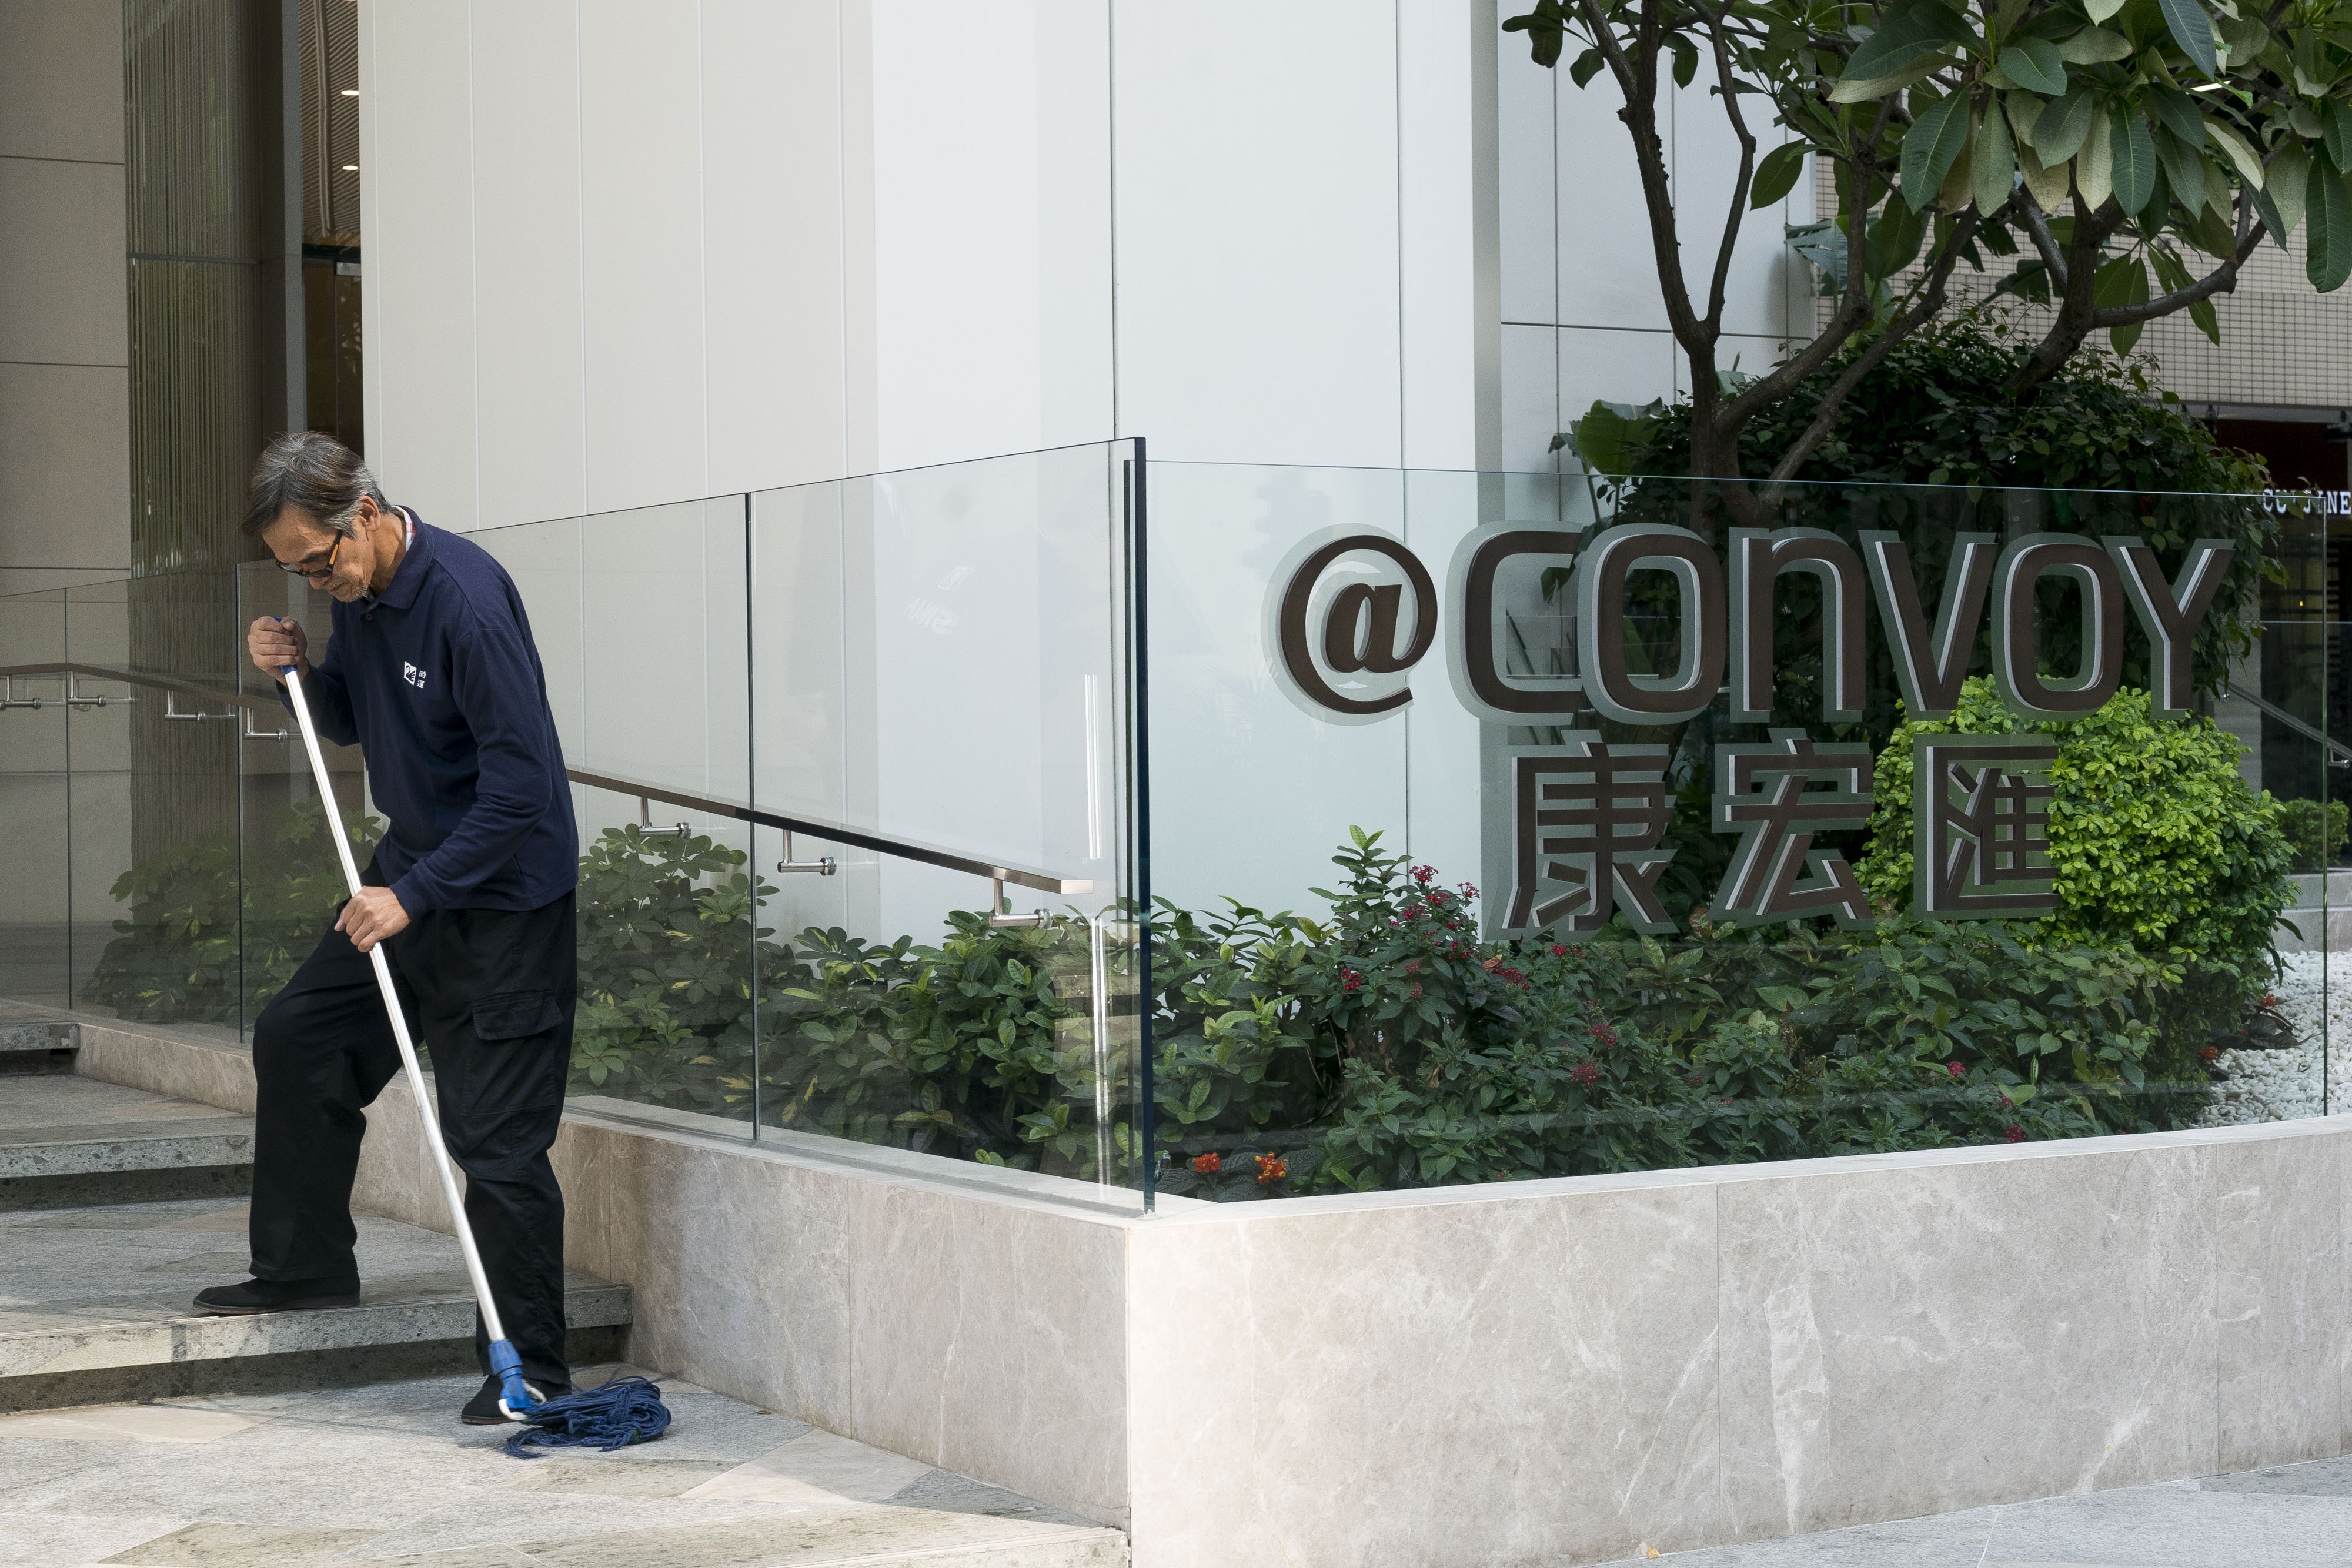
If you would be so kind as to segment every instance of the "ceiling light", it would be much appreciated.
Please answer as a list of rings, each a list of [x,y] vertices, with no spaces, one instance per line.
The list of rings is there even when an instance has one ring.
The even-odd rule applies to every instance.
[[[342,166],[342,172],[357,172],[358,168],[357,164],[347,164]]]
[[[341,90],[341,96],[352,97],[355,97],[359,96],[359,89],[346,89]]]

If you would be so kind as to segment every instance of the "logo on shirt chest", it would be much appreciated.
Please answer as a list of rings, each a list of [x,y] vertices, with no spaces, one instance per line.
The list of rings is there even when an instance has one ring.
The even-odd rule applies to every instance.
[[[427,679],[427,673],[412,663],[403,662],[403,678],[404,682],[419,691],[425,690]]]

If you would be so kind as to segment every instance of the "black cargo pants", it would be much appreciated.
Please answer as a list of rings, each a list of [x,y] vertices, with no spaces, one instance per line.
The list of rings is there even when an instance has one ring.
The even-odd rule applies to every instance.
[[[563,1198],[548,1157],[562,1113],[576,998],[575,894],[530,911],[461,909],[424,912],[384,945],[414,1039],[429,1051],[444,1138],[466,1181],[465,1207],[506,1333],[533,1381],[569,1383],[564,1349]],[[284,1282],[355,1273],[350,1199],[365,1123],[362,1113],[402,1070],[370,959],[331,929],[255,1023],[256,1156],[249,1231],[254,1275]],[[383,885],[373,864],[362,881]],[[477,1350],[488,1343],[478,1314]],[[438,1193],[429,1166],[422,1180]]]

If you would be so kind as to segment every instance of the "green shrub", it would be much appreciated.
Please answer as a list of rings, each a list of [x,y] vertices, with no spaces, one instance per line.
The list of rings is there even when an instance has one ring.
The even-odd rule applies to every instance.
[[[131,1019],[237,1024],[280,990],[328,927],[348,891],[316,798],[290,805],[268,840],[225,831],[193,838],[132,868],[115,882],[110,895],[131,905],[82,990],[83,1000]],[[363,812],[351,812],[344,822],[361,861],[383,834],[383,822]]]
[[[2314,872],[2337,865],[2347,838],[2352,836],[2352,806],[2338,799],[2324,802],[2298,799],[2280,802],[2279,826],[2293,852],[2294,871]]]
[[[1696,940],[1479,941],[1468,889],[1353,833],[1324,920],[1238,906],[1212,916],[1162,904],[1153,922],[1155,1103],[1166,1190],[1234,1198],[1631,1170],[2151,1129],[2183,1124],[2209,1097],[2193,1061],[2164,1073],[2156,1019],[2178,971],[2122,946],[2033,945],[1998,926],[1932,926],[1892,919],[1869,931],[1706,932]],[[700,838],[647,840],[626,827],[604,833],[583,857],[574,1089],[856,1140],[1090,1179],[1135,1180],[1133,1003],[1112,997],[1113,1027],[1126,1041],[1099,1082],[1090,1019],[1088,925],[1065,917],[1034,930],[992,928],[982,913],[958,913],[931,948],[811,928],[789,942],[753,924],[762,896],[743,852]],[[138,875],[142,919],[126,923],[101,976],[151,1018],[227,996],[124,983],[123,976],[190,974],[222,962],[221,845],[179,850]],[[300,914],[286,933],[287,972],[326,925],[335,893],[312,854],[290,858],[273,889],[248,876],[246,900]],[[1109,955],[1114,974],[1129,973],[1135,954],[1123,937]],[[1098,1137],[1096,1106],[1108,1102],[1113,1131]]]
[[[2230,1027],[2266,992],[2278,973],[2272,933],[2288,901],[2288,850],[2276,801],[2248,788],[2237,768],[2242,743],[2205,717],[2154,717],[2147,693],[2126,688],[2095,714],[2073,721],[2028,723],[2003,707],[1986,678],[1970,679],[1950,719],[1903,723],[1878,758],[1871,846],[1857,865],[1864,885],[1876,897],[1904,907],[1910,900],[1913,846],[1912,742],[1923,734],[2043,731],[2058,739],[2047,834],[2060,913],[2020,927],[2020,936],[2040,948],[2128,948],[2164,957],[2183,969],[2185,983],[2174,992],[2167,1034],[2193,1048]]]

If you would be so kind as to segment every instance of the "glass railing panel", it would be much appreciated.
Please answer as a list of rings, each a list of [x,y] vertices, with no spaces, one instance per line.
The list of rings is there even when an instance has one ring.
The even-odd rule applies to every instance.
[[[121,799],[119,807],[94,811],[75,849],[93,863],[92,882],[108,877],[110,932],[79,988],[81,1007],[145,1022],[237,1031],[243,1020],[246,991],[243,932],[247,905],[241,873],[240,711],[233,701],[242,646],[233,569],[205,569],[131,580],[89,596],[73,641],[75,661],[107,674],[82,677],[110,703],[83,713],[100,756],[121,765],[117,779],[91,780],[99,800]]]
[[[1822,485],[1741,496],[1687,482],[1160,465],[1151,469],[1151,850],[1156,893],[1152,1009],[1161,1191],[1223,1200],[2137,1132],[2316,1113],[2325,1065],[2284,1016],[2270,936],[2294,895],[2273,779],[2325,792],[2326,636],[2302,615],[2263,620],[2255,587],[2290,542],[2262,498]],[[2235,551],[2206,562],[2221,585],[2174,671],[2120,574],[2175,604],[2208,538]],[[1939,638],[1948,577],[1969,586],[1958,636]],[[2186,717],[2153,712],[2160,679]]]
[[[574,784],[572,793],[581,850],[578,918],[579,994],[570,1089],[576,1103],[728,1135],[748,1134],[753,1113],[751,825],[728,810],[641,796],[620,785],[631,783],[735,808],[749,800],[744,497],[736,496],[488,530],[469,536],[509,570],[526,604],[568,767],[617,785]]]
[[[74,702],[67,715],[71,767],[68,851],[71,860],[70,986],[78,1005],[87,1008],[102,982],[105,957],[133,914],[132,800],[134,716],[143,694],[132,683],[95,673],[127,667],[130,642],[128,581],[79,585],[66,591],[67,656],[78,668],[70,682]]]
[[[760,1069],[762,1135],[838,1140],[999,1167],[1041,1192],[1135,1207],[1141,1179],[1133,905],[1137,889],[1128,766],[1131,708],[1127,592],[1133,448],[1115,443],[762,493],[752,497],[753,741],[761,852]]]
[[[73,877],[70,852],[70,733],[63,675],[19,674],[7,676],[0,696],[0,883],[9,894],[0,904],[0,1002],[54,1009],[69,1005],[72,988]],[[0,669],[37,669],[64,661],[68,602],[62,591],[35,591],[0,597]]]

